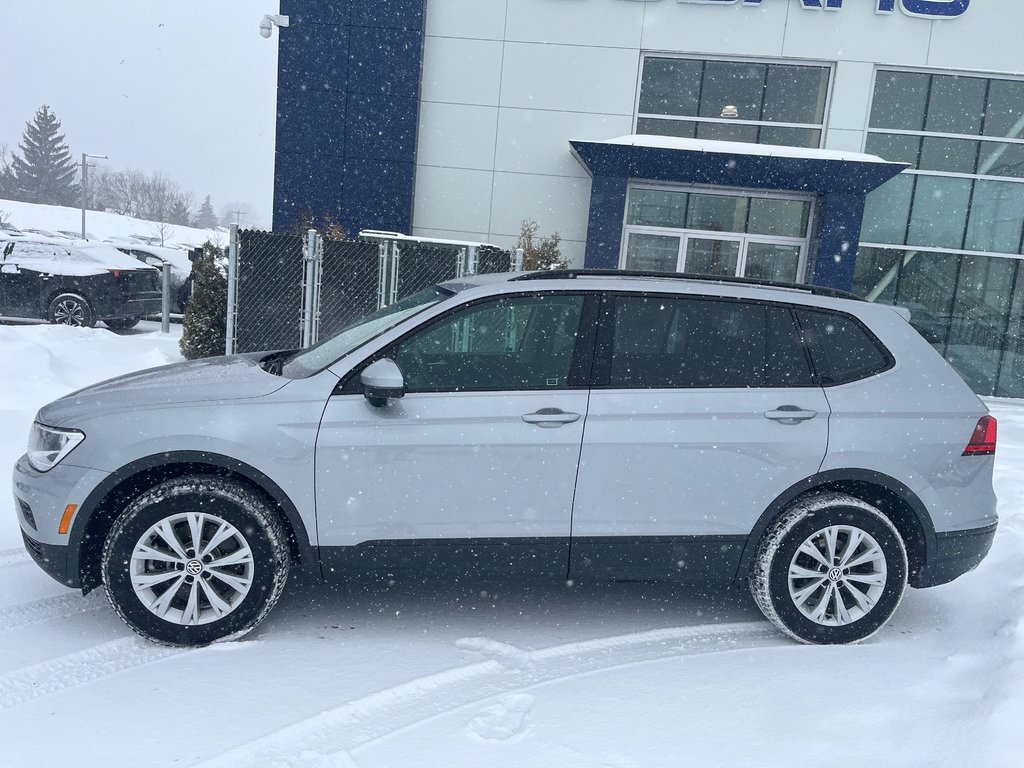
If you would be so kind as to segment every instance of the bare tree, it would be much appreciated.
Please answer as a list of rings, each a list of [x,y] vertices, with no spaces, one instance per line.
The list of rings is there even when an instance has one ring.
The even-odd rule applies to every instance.
[[[160,238],[160,245],[162,246],[166,245],[166,241],[173,237],[176,229],[171,224],[164,222],[159,222],[153,225],[153,230],[156,236]]]

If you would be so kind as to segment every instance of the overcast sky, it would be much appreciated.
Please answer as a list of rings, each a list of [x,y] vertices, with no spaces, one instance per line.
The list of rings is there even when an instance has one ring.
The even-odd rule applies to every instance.
[[[278,32],[269,40],[260,37],[258,27],[263,14],[278,12],[278,0],[35,0],[3,3],[3,41],[0,46],[0,140],[14,151],[26,125],[40,105],[47,103],[60,120],[72,153],[79,159],[81,151],[109,155],[108,167],[163,171],[195,194],[197,204],[209,193],[218,214],[228,201],[251,202],[264,226],[269,226],[272,206]]]

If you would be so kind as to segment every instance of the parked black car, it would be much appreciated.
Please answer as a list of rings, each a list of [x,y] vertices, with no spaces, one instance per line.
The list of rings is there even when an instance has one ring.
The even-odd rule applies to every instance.
[[[132,328],[143,316],[158,314],[161,309],[159,272],[108,246],[66,245],[52,240],[0,239],[0,318],[47,320],[52,323],[91,327],[99,320],[114,330]]]

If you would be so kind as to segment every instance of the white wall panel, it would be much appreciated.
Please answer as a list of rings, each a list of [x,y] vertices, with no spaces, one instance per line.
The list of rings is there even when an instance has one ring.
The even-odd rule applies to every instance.
[[[428,0],[426,14],[426,35],[482,39],[502,40],[504,35],[507,0]]]
[[[907,16],[899,12],[882,15],[875,13],[875,0],[854,2],[846,1],[841,10],[833,11],[802,10],[796,3],[792,3],[782,55],[787,57],[874,62],[885,62],[893,64],[924,65],[926,59],[932,22]]]
[[[786,1],[768,0],[759,7],[743,6],[722,6],[665,2],[647,3],[643,30],[642,47],[647,50],[753,56],[779,56],[782,50],[786,19],[789,10]]]
[[[603,115],[506,108],[501,108],[498,123],[497,155],[495,161],[495,169],[501,171],[583,177],[588,177],[587,170],[571,155],[569,141],[574,139],[596,141],[629,134],[632,127],[632,117],[620,115]]]
[[[417,154],[417,163],[423,165],[489,170],[493,169],[495,152],[495,140],[499,109],[495,107],[429,102],[423,102],[420,109]]]
[[[483,233],[488,231],[489,210],[491,196],[492,172],[486,171],[417,166],[413,227],[418,228],[453,229]]]
[[[591,183],[589,178],[572,178],[510,173],[495,173],[491,217],[491,233],[516,236],[519,232],[522,219],[533,219],[538,223],[541,235],[547,236],[556,231],[566,240],[585,240],[588,214]]]
[[[863,130],[867,127],[868,111],[874,84],[874,67],[873,63],[840,61],[835,69],[832,98],[828,122],[829,129]]]
[[[825,148],[835,150],[842,151],[863,152],[865,131],[837,129],[830,129],[826,135]]]
[[[633,115],[639,58],[639,50],[560,45],[506,43],[501,93],[501,106],[567,111]]]
[[[931,41],[927,61],[928,66],[972,70],[988,70],[1006,73],[1024,74],[1022,51],[1024,47],[1024,4],[1018,0],[974,0],[965,15],[955,20],[933,22]]]
[[[511,41],[543,41],[547,43],[592,46],[625,47],[635,49],[641,46],[642,24],[645,4],[622,0],[524,0],[510,0],[508,8],[507,39]]]
[[[496,41],[435,37],[426,37],[424,47],[421,100],[497,106],[499,97],[502,66],[502,42]]]

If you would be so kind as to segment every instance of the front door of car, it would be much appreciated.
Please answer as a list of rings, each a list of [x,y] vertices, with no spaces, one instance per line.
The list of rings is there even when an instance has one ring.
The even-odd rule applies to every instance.
[[[793,313],[784,305],[713,298],[632,294],[608,297],[603,312],[573,517],[571,572],[625,578],[677,578],[688,582],[730,575],[754,523],[780,493],[819,470],[826,451],[830,410],[822,388],[815,385]]]
[[[330,399],[324,412],[316,450],[316,500],[319,540],[327,571],[355,562],[359,568],[398,570],[432,560],[461,557],[485,570],[511,568],[561,576],[566,574],[572,502],[588,399],[587,382],[595,323],[580,323],[586,310],[596,316],[596,298],[578,294],[539,294],[492,298],[458,308],[429,322],[372,358],[391,357],[403,373],[407,394],[377,408],[363,396],[356,368]]]

